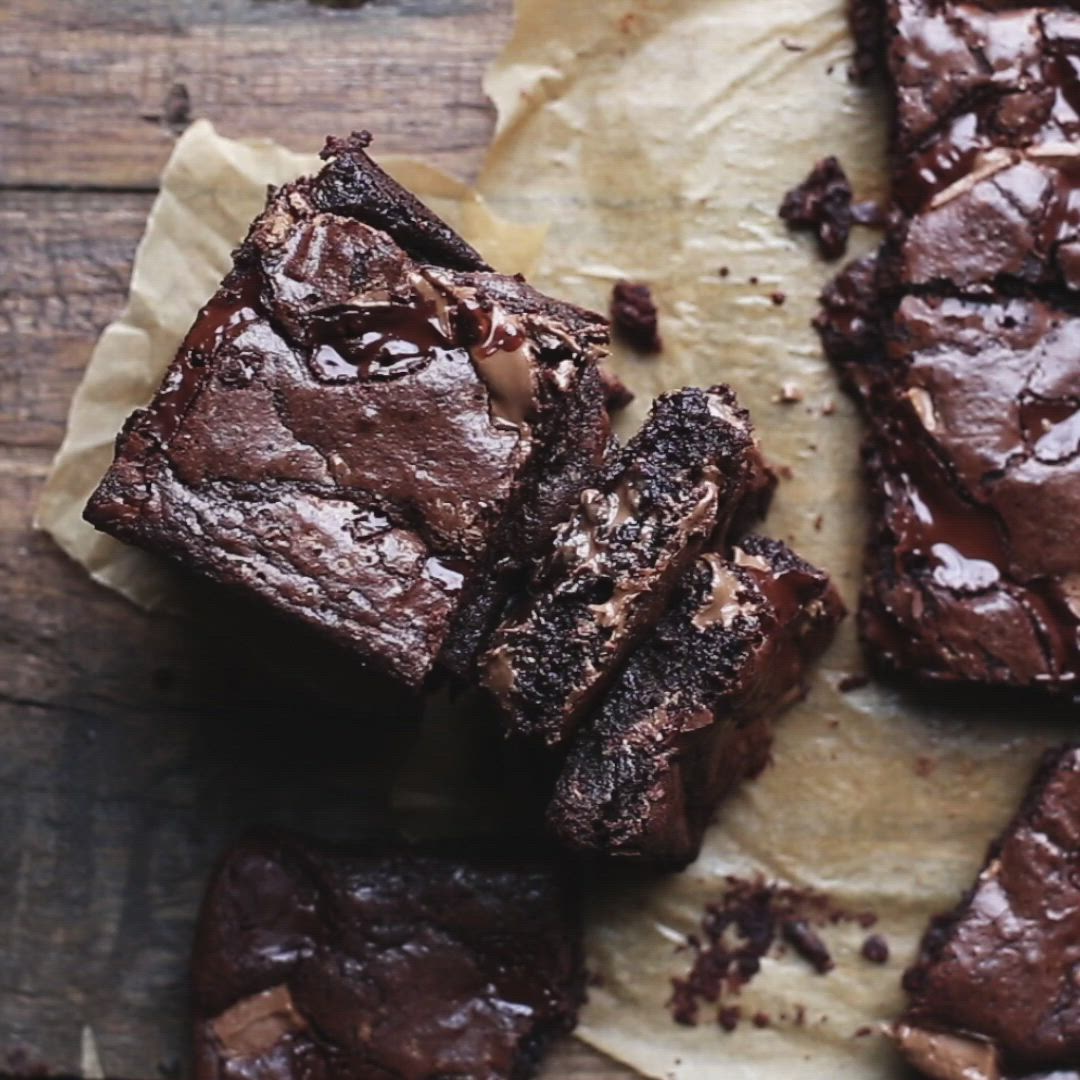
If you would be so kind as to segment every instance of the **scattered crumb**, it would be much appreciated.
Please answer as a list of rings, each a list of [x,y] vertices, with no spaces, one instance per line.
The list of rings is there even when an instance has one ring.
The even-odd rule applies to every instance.
[[[191,124],[191,97],[185,83],[176,82],[168,89],[159,112],[141,114],[141,118],[149,122],[162,124],[175,134],[179,134]]]
[[[856,1030],[853,1037],[858,1038],[866,1037],[872,1035],[873,1029],[869,1027],[865,1026]]]
[[[769,1027],[771,1024],[771,1018],[768,1013],[758,1012],[752,1016],[752,1022],[755,1027],[761,1029]]]
[[[786,301],[786,294],[782,291],[777,290],[770,294],[770,299],[775,306],[782,306]]]
[[[782,929],[785,940],[820,974],[825,974],[836,966],[827,947],[815,930],[804,920],[798,919],[785,922]]]
[[[851,185],[837,158],[830,156],[818,161],[804,181],[786,193],[779,208],[779,216],[793,229],[813,232],[816,236],[821,256],[828,260],[836,260],[845,254],[853,220]]]
[[[625,281],[619,281],[613,286],[610,309],[613,329],[626,343],[640,352],[655,353],[662,350],[662,343],[658,329],[658,312],[648,284]]]
[[[868,676],[862,673],[851,673],[841,678],[837,685],[838,689],[843,693],[847,693],[859,689],[868,685],[870,681]]]
[[[932,775],[936,768],[936,762],[932,757],[921,755],[915,758],[914,770],[917,775],[924,778]]]
[[[823,525],[824,519],[822,514],[818,514],[815,518],[813,524],[814,530],[820,532]]]
[[[617,374],[605,365],[601,364],[597,366],[605,400],[605,405],[609,413],[614,413],[624,408],[634,400],[635,395],[626,385]]]
[[[729,268],[726,266],[721,266],[718,271],[720,278],[727,278],[730,272]]]
[[[861,948],[861,954],[867,961],[877,964],[885,964],[889,960],[890,952],[887,940],[881,934],[874,934],[867,937]]]
[[[796,1026],[804,1026],[806,1021],[806,1011],[805,1006],[799,1004],[796,1008],[794,1018],[794,1022]]]
[[[759,284],[759,278],[755,275],[753,275],[748,278],[749,285],[755,285]]]
[[[725,1031],[730,1033],[736,1030],[741,1019],[741,1008],[738,1005],[722,1007],[718,1013],[718,1024]]]
[[[803,399],[803,393],[796,383],[790,382],[784,382],[781,387],[778,394],[773,399],[774,403],[789,404],[800,403]]]
[[[808,46],[785,38],[781,38],[780,42],[783,48],[792,52],[807,52]]]
[[[857,923],[865,930],[877,924],[878,918],[876,914],[872,912],[862,912],[856,918]]]

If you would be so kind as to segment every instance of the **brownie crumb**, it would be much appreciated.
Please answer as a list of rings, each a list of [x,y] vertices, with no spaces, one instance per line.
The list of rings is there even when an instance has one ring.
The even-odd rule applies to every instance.
[[[730,272],[729,268],[726,266],[721,266],[718,271],[720,278],[727,278]]]
[[[915,774],[922,778],[929,777],[935,771],[936,765],[936,761],[930,757],[921,755],[915,758],[914,768]]]
[[[778,290],[770,293],[770,299],[775,306],[782,306],[786,301],[786,294],[782,291]]]
[[[616,373],[605,365],[598,365],[598,371],[606,408],[609,414],[617,412],[629,405],[634,400],[635,395]]]
[[[877,964],[885,964],[889,960],[890,952],[887,941],[881,934],[873,934],[866,938],[861,949],[861,954],[867,961]]]
[[[797,1026],[805,1026],[806,1018],[806,1008],[802,1005],[798,1005],[796,1008],[794,1018],[794,1024]]]
[[[864,687],[868,685],[870,681],[867,675],[860,673],[853,673],[847,675],[840,679],[837,685],[841,693],[848,693]]]
[[[755,275],[753,275],[748,278],[748,283],[751,285],[755,285],[759,284],[759,278]]]
[[[783,926],[783,937],[802,958],[806,960],[820,974],[826,974],[835,966],[828,948],[817,933],[804,919],[786,921]]]
[[[836,260],[845,254],[853,220],[851,186],[837,158],[830,156],[818,162],[804,181],[786,193],[779,209],[779,215],[792,229],[810,231],[816,235],[821,256],[828,260]]]
[[[771,1023],[771,1018],[769,1014],[762,1012],[758,1012],[753,1015],[752,1020],[753,1025],[757,1028],[762,1029],[770,1027]]]
[[[822,514],[818,514],[815,518],[813,523],[813,527],[815,531],[820,532],[823,526],[824,519]]]
[[[629,345],[640,352],[655,353],[662,350],[662,343],[658,330],[658,312],[649,286],[643,283],[630,282],[624,280],[616,283],[613,288],[611,302],[611,319],[614,331]]]
[[[874,1029],[864,1026],[856,1030],[854,1034],[854,1038],[863,1038],[872,1035]]]
[[[738,1026],[741,1019],[742,1012],[740,1006],[727,1006],[720,1009],[717,1018],[719,1026],[726,1032],[734,1032]]]

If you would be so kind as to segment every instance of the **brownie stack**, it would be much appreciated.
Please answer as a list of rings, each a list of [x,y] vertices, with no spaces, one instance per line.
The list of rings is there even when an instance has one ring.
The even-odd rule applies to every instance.
[[[115,460],[85,512],[98,528],[162,554],[321,630],[413,689],[428,686],[439,671],[487,686],[507,716],[507,733],[567,763],[548,815],[554,830],[572,846],[681,864],[693,858],[716,802],[738,779],[761,768],[769,746],[767,715],[802,692],[804,666],[822,649],[842,609],[826,577],[776,543],[742,537],[767,504],[774,480],[762,460],[748,416],[727,386],[682,390],[659,398],[642,430],[622,448],[611,437],[605,399],[606,321],[491,270],[478,254],[367,157],[367,135],[327,142],[323,171],[275,190],[234,256],[234,266],[189,332],[152,403],[132,416],[118,439]]]
[[[826,291],[818,324],[828,353],[863,408],[869,429],[865,452],[875,514],[859,624],[868,649],[884,668],[929,680],[1074,692],[1080,671],[1080,551],[1072,539],[1080,522],[1080,148],[1080,17],[1069,5],[947,0],[860,0],[853,11],[863,58],[878,49],[891,85],[893,210],[886,240],[876,257],[850,265]]]

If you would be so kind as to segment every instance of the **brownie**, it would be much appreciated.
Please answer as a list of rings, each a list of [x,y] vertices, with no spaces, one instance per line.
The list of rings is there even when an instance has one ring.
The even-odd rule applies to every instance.
[[[527,593],[496,630],[481,664],[481,678],[506,714],[509,732],[555,747],[565,743],[584,714],[603,692],[620,664],[660,617],[680,576],[717,532],[722,534],[755,476],[756,449],[749,418],[727,386],[706,389],[689,388],[658,397],[642,429],[612,458],[599,482],[582,492],[577,509],[556,531],[551,552],[538,566]]]
[[[1080,835],[1080,748],[1071,746],[1047,753],[1018,814],[993,846],[973,888],[950,914],[931,922],[915,964],[904,976],[911,1003],[893,1033],[910,1063],[939,1080],[987,1079],[1080,1068]]]
[[[628,661],[599,710],[574,740],[547,813],[549,824],[564,843],[579,850],[682,865],[697,857],[705,830],[722,798],[743,778],[755,775],[766,764],[771,740],[770,716],[805,693],[805,669],[827,645],[844,609],[826,574],[804,562],[778,541],[748,535],[725,557],[718,553],[704,553],[684,577],[666,616]]]
[[[803,182],[786,192],[779,209],[779,216],[793,229],[814,232],[822,258],[830,260],[841,258],[846,251],[853,220],[851,184],[837,158],[830,156],[818,162]]]
[[[894,154],[897,173],[896,200],[909,213],[924,207],[936,194],[979,168],[980,160],[991,148],[1018,150],[1038,144],[1073,142],[1080,133],[1080,15],[1066,4],[1021,5],[1014,2],[965,3],[954,0],[884,0],[888,68],[894,94]]]
[[[584,994],[579,898],[572,875],[547,863],[392,854],[350,855],[327,849],[289,834],[248,837],[225,855],[210,884],[197,929],[192,972],[196,1080],[299,1080],[348,1077],[352,1080],[445,1080],[450,1077],[518,1080],[533,1073],[550,1039],[573,1028]]]
[[[595,474],[610,438],[597,360],[605,353],[606,329],[603,318],[544,297],[519,279],[492,273],[478,254],[366,156],[367,135],[327,142],[323,171],[276,190],[235,255],[233,268],[191,328],[152,403],[132,416],[118,438],[115,461],[87,507],[86,518],[99,528],[260,599],[335,638],[412,687],[424,683],[445,649],[450,667],[466,669],[522,566],[574,504],[582,483]]]
[[[894,316],[882,322],[874,307],[872,264],[863,260],[825,291],[819,327],[831,358],[842,368],[869,421],[866,457],[874,524],[869,545],[868,574],[859,615],[860,631],[873,656],[886,668],[938,680],[1074,692],[1080,672],[1080,597],[1075,584],[1080,562],[1070,536],[1080,525],[1080,373],[1074,360],[1080,343],[1080,319],[1043,302],[1029,299],[979,300],[914,295],[903,298]]]

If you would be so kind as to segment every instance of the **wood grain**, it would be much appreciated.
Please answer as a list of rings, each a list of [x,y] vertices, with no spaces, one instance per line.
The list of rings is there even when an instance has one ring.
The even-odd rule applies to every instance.
[[[0,197],[0,349],[6,364],[0,387],[0,691],[0,1069],[42,1065],[52,1074],[78,1073],[82,1026],[91,1027],[110,1077],[144,1080],[176,1074],[183,1057],[186,953],[199,896],[213,856],[250,823],[278,820],[333,835],[360,835],[388,827],[386,780],[409,751],[414,734],[409,704],[384,685],[361,685],[350,662],[213,592],[193,593],[189,619],[150,618],[93,584],[30,526],[33,502],[63,429],[67,403],[98,332],[119,309],[151,196],[137,192],[75,192],[7,189]],[[30,140],[3,133],[5,178],[11,158],[38,163],[35,176],[67,176],[75,153],[37,133]],[[633,1075],[569,1039],[552,1052],[544,1076],[606,1080]],[[95,161],[112,163],[111,182],[127,188],[151,160],[99,137]],[[78,5],[99,16],[79,32],[103,34],[121,48],[106,7],[149,20],[146,33],[157,34],[160,5]],[[12,19],[46,33],[38,5],[24,4],[0,26],[4,56],[13,56]],[[265,14],[270,26],[298,19],[294,4]],[[137,54],[142,38],[133,24],[127,53]],[[424,145],[405,139],[398,148],[424,153]],[[77,56],[68,57],[69,69],[83,71]]]
[[[229,136],[266,135],[296,149],[317,148],[325,135],[365,127],[375,133],[380,152],[422,152],[426,159],[466,177],[475,171],[490,133],[493,115],[480,87],[482,72],[510,31],[510,0],[373,0],[357,8],[339,10],[292,0],[20,0],[0,6],[0,187],[92,187],[153,190],[174,136],[159,116],[170,87],[182,82],[190,95],[192,115],[208,117]]]

